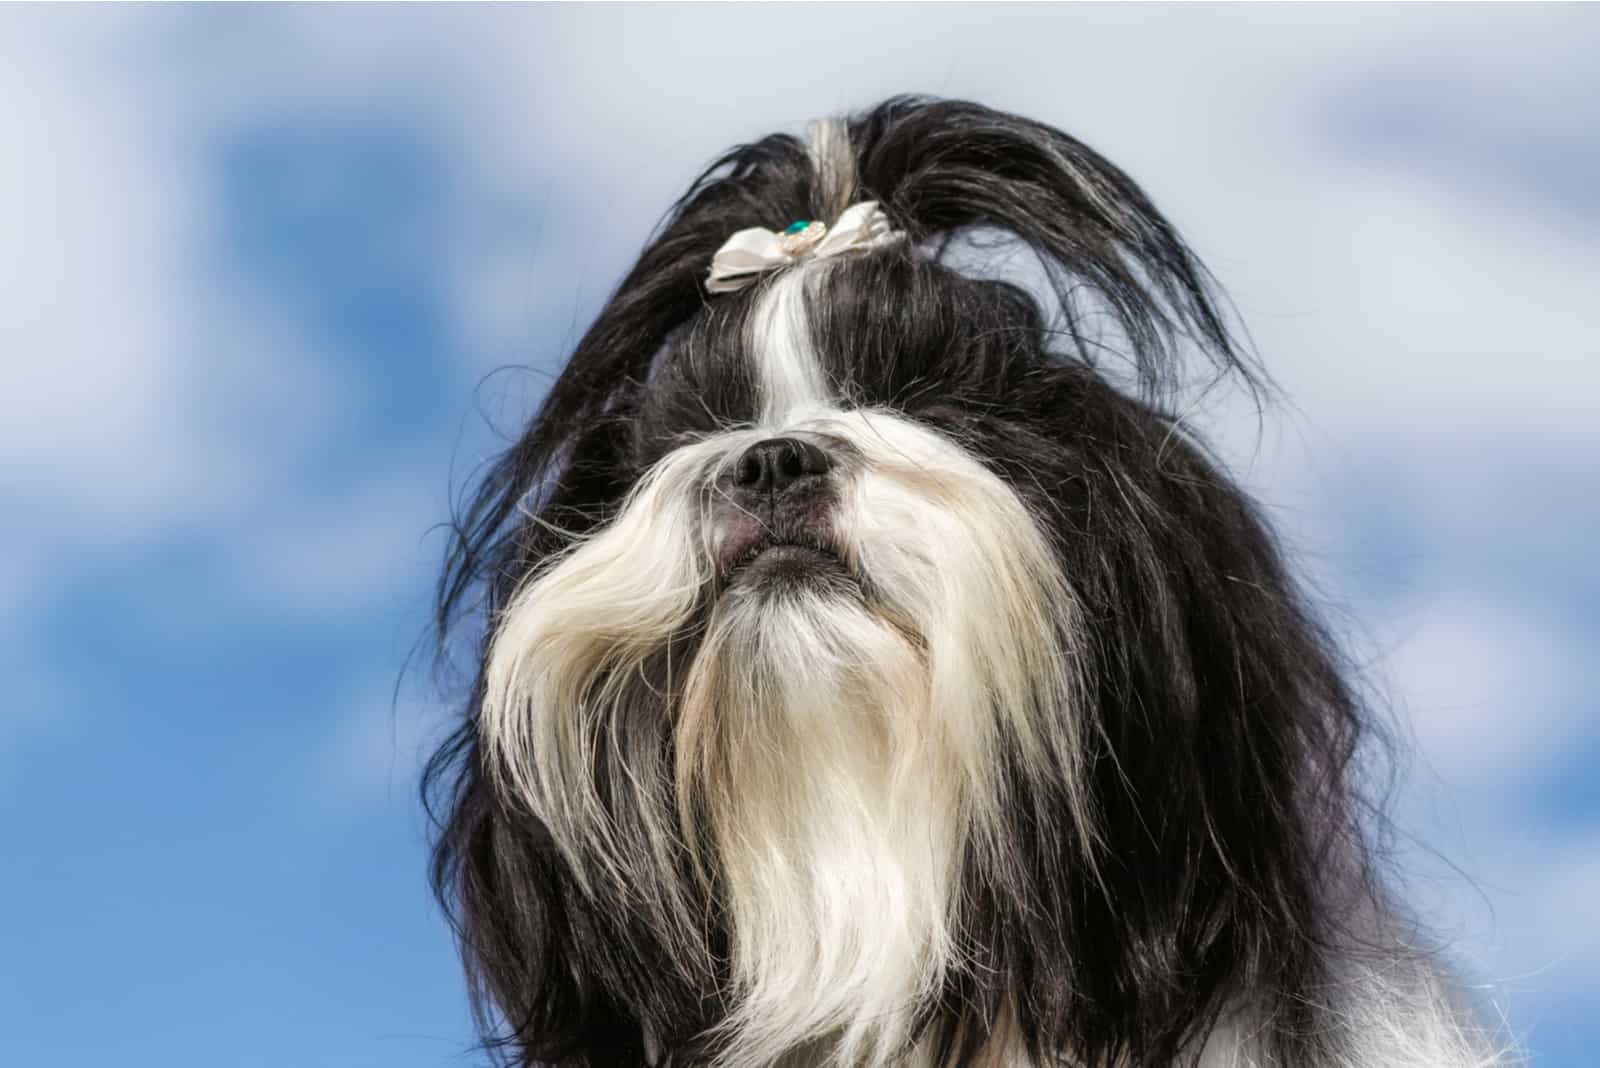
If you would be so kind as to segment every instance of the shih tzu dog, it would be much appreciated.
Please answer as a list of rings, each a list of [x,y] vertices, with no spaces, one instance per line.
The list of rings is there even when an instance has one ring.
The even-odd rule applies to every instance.
[[[487,1043],[513,1065],[898,1068],[1464,1066],[1505,1060],[1385,890],[1356,760],[1367,719],[1335,642],[1310,614],[1263,519],[1173,413],[1185,362],[1259,382],[1205,270],[1135,183],[1081,143],[1047,126],[966,103],[900,97],[857,116],[733,149],[684,195],[581,341],[522,437],[491,469],[459,519],[440,593],[440,628],[478,618],[481,660],[463,724],[430,764],[428,784],[440,819],[434,879],[455,923]],[[985,270],[984,252],[1006,244],[1027,256],[1020,277]]]

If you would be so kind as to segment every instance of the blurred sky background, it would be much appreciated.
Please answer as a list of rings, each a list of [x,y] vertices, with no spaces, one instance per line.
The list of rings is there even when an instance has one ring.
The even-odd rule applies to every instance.
[[[532,409],[544,380],[503,366],[555,369],[666,208],[704,164],[729,145],[908,89],[971,98],[1053,123],[1086,140],[1140,180],[1226,285],[1291,404],[1258,420],[1238,403],[1197,412],[1260,495],[1413,736],[1417,754],[1398,806],[1411,897],[1543,1066],[1590,1066],[1600,1050],[1600,642],[1600,10],[1594,7],[762,8],[15,8],[0,10],[0,672],[0,1066],[433,1066],[475,1064],[454,951],[425,888],[425,825],[415,798],[416,769],[449,713],[421,671],[394,688],[424,625],[451,495]]]

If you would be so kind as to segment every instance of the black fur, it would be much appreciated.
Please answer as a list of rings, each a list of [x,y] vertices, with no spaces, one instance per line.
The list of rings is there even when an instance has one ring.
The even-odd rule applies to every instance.
[[[1083,605],[1093,703],[1087,746],[1101,843],[1081,840],[1060,797],[1042,795],[1014,776],[1013,821],[1028,892],[999,888],[976,866],[964,873],[964,906],[978,967],[961,970],[925,1021],[955,1065],[969,1058],[1012,998],[1031,1051],[1086,1066],[1166,1066],[1196,1055],[1200,1038],[1239,1000],[1260,1008],[1279,1064],[1336,1062],[1324,1006],[1332,954],[1351,951],[1350,917],[1382,903],[1362,835],[1370,824],[1352,773],[1365,722],[1333,641],[1310,615],[1261,516],[1168,411],[1193,356],[1256,384],[1204,270],[1135,184],[1087,147],[1051,128],[971,104],[900,97],[851,121],[861,199],[876,199],[909,241],[828,271],[812,301],[814,340],[836,385],[853,404],[890,406],[960,438],[1039,515]],[[777,135],[734,150],[712,167],[677,205],[581,342],[522,438],[497,462],[459,518],[437,597],[440,641],[465,619],[482,623],[485,651],[499,608],[567,538],[607,522],[647,466],[686,437],[749,421],[756,413],[740,335],[757,290],[709,297],[702,285],[714,252],[733,231],[829,213],[801,142]],[[481,677],[454,736],[429,765],[425,789],[440,823],[432,877],[459,935],[486,1039],[510,1064],[643,1065],[645,1027],[687,1064],[711,1053],[704,1034],[727,1010],[720,976],[683,970],[660,936],[621,907],[586,899],[538,824],[489,786],[475,731]],[[953,267],[962,236],[1004,232],[1037,255],[1052,299]],[[700,937],[719,961],[727,943],[713,899]],[[1133,385],[1117,387],[1102,358],[1127,361]]]

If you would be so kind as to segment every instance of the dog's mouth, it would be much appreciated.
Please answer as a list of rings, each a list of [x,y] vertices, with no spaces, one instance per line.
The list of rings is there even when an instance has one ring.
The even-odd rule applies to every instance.
[[[741,585],[802,582],[813,577],[849,577],[849,568],[836,547],[819,538],[785,538],[764,534],[729,552],[721,575],[723,588]]]

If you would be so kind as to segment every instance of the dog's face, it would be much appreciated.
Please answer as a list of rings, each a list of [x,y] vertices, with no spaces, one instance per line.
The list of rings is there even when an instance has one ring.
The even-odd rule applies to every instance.
[[[466,724],[434,768],[460,767],[437,867],[483,995],[523,1059],[633,1064],[665,1052],[727,1064],[890,1064],[898,1058],[1061,1049],[1141,1060],[1191,1050],[1243,980],[1281,986],[1289,1020],[1314,974],[1321,883],[1361,877],[1346,819],[1343,779],[1357,725],[1354,706],[1247,501],[1154,402],[1118,391],[1095,370],[1097,346],[1112,345],[1156,384],[1182,340],[1229,366],[1237,359],[1197,264],[1128,179],[1064,135],[972,106],[897,102],[804,146],[783,137],[745,148],[685,201],[586,338],[537,419],[465,515],[440,614],[480,579],[491,598],[481,672]],[[729,232],[805,212],[831,218],[870,191],[904,236],[854,255],[791,263],[736,292],[705,293],[704,270]],[[976,224],[1010,231],[1040,255],[1056,307],[1013,285],[963,273],[942,253],[952,232]]]
[[[1015,293],[901,254],[889,260],[803,265],[736,296],[663,349],[639,397],[631,473],[601,526],[537,568],[502,614],[488,662],[482,731],[499,783],[545,825],[575,872],[630,888],[644,900],[683,911],[664,923],[694,929],[684,858],[726,908],[744,1041],[767,1049],[773,1032],[806,1035],[853,1016],[878,1021],[853,1038],[896,1049],[912,1007],[939,989],[955,949],[951,924],[965,864],[1004,865],[1015,855],[1001,777],[1006,762],[1064,801],[1062,834],[1088,835],[1075,599],[1056,542],[1070,537],[1071,459],[1038,399],[1050,371]],[[888,303],[851,295],[897,293]]]

